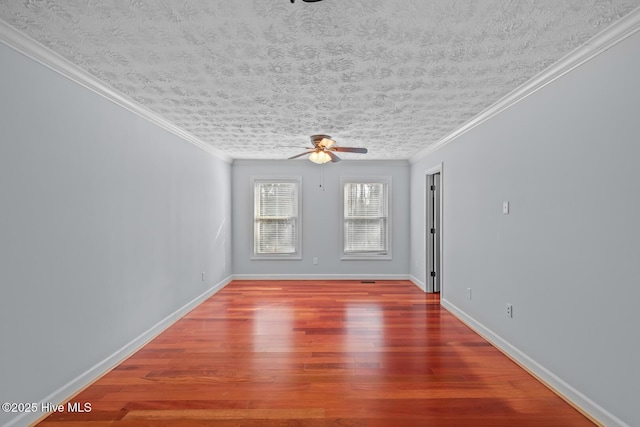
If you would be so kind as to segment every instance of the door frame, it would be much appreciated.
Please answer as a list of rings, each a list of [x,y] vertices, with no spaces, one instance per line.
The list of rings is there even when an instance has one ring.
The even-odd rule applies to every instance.
[[[439,201],[439,221],[440,219],[439,230],[440,235],[439,244],[439,261],[435,271],[439,272],[439,279],[441,298],[444,296],[444,261],[444,243],[444,208],[444,184],[443,163],[440,163],[425,171],[424,214],[425,225],[424,230],[424,236],[425,276],[425,292],[430,293],[434,292],[433,286],[430,279],[431,263],[429,260],[432,259],[431,248],[429,248],[429,243],[430,225],[433,220],[432,215],[433,208],[431,199],[429,196],[430,190],[429,185],[432,176],[436,174],[440,174]]]

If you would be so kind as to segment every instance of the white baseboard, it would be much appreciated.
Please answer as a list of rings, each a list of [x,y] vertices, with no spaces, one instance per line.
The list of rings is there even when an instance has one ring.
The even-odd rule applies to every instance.
[[[375,280],[410,280],[410,276],[406,274],[235,274],[231,277],[235,280],[318,280],[364,280],[368,281]]]
[[[423,291],[426,292],[426,284],[419,280],[419,279],[412,275],[408,276],[410,277],[409,280],[411,281],[419,288]]]
[[[50,402],[56,404],[61,404],[67,401],[115,367],[180,319],[208,298],[226,286],[232,279],[228,277],[212,287],[194,299],[164,318],[130,342],[91,368],[47,396],[38,401],[42,402]],[[28,425],[46,417],[49,413],[34,412],[36,413],[24,413],[9,421],[4,427],[22,426]]]
[[[553,373],[485,326],[445,299],[441,299],[441,305],[448,311],[484,338],[553,391],[596,424],[612,427],[616,426],[623,427],[629,427],[628,425]]]

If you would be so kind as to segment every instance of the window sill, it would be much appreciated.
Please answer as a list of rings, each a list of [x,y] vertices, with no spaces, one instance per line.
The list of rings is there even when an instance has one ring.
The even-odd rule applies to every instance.
[[[348,254],[342,254],[340,258],[342,260],[348,261],[349,260],[367,260],[371,261],[382,260],[392,260],[391,254],[352,254],[354,255]]]
[[[266,254],[262,254],[258,255],[254,255],[249,258],[252,260],[284,260],[282,261],[291,260],[302,260],[302,256],[297,254],[293,255],[277,254],[270,255]]]

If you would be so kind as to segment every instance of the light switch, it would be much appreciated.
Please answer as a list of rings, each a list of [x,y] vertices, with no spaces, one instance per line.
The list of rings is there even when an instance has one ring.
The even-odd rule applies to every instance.
[[[509,201],[504,201],[503,204],[503,214],[509,214]]]

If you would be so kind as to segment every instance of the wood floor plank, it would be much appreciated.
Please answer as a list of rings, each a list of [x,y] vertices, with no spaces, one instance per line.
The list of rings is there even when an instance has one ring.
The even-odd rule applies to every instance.
[[[39,426],[168,426],[194,426],[247,427],[289,425],[316,427],[335,426],[371,427],[431,425],[438,426],[588,426],[594,424],[442,308],[437,294],[425,294],[409,281],[381,281],[363,284],[357,281],[234,281],[159,335],[138,352],[73,398],[70,402],[91,402],[92,412],[50,414]]]

